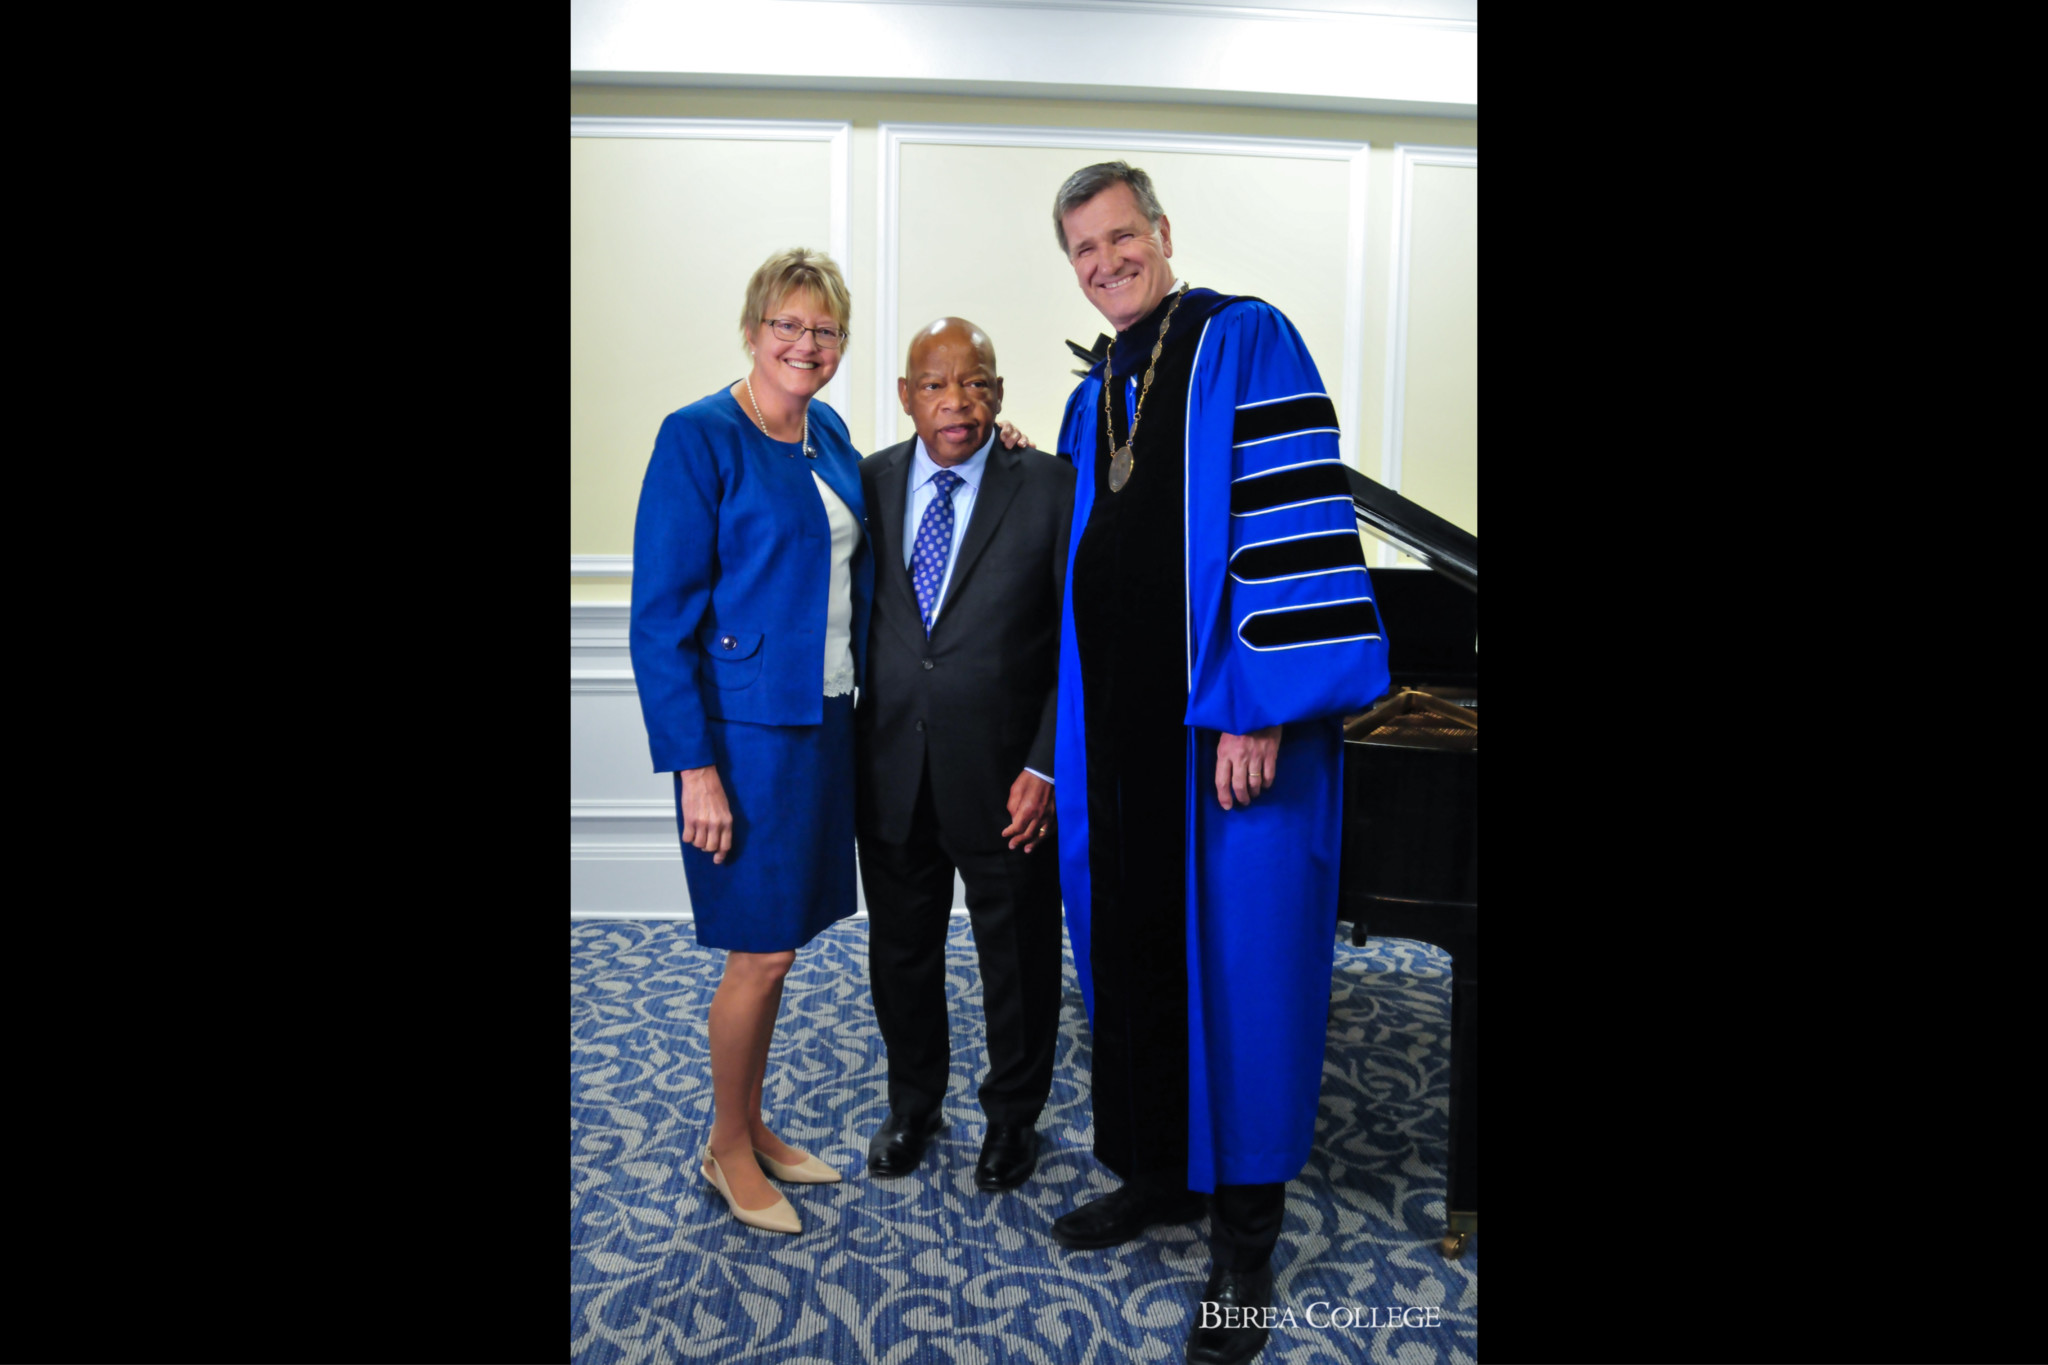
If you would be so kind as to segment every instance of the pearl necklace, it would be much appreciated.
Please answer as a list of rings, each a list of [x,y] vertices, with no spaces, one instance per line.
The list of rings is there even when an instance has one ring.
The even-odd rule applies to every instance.
[[[743,383],[746,387],[750,403],[753,407],[759,425],[764,434],[773,440],[761,411],[751,389],[750,378],[743,376]],[[816,456],[809,444],[808,437],[808,402],[802,415],[802,433],[801,437],[804,456],[815,460]]]

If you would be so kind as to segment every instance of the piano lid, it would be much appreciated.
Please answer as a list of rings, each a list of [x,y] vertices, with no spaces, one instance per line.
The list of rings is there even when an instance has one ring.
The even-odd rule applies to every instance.
[[[1477,542],[1476,537],[1347,466],[1357,522],[1363,529],[1426,564],[1431,569],[1477,595]]]

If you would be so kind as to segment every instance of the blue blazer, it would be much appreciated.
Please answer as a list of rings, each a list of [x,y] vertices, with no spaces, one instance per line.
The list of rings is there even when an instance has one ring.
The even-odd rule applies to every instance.
[[[853,557],[851,641],[857,685],[864,681],[874,571],[857,457],[840,416],[820,400],[809,405],[811,441],[818,458],[804,459],[797,443],[771,442],[723,388],[663,419],[643,483],[636,518],[631,599],[630,652],[655,772],[673,772],[714,763],[707,721],[719,719],[769,725],[817,725],[823,721],[824,649],[830,578],[831,532],[828,518],[811,476],[814,471],[843,500],[863,529]]]

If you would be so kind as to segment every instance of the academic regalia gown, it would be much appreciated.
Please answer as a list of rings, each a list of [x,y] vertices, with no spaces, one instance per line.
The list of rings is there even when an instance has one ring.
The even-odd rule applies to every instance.
[[[1111,493],[1099,361],[1069,399],[1057,450],[1079,468],[1062,633],[1056,770],[1060,773],[1061,877],[1069,931],[1092,1032],[1096,1156],[1125,1179],[1172,1179],[1194,1190],[1289,1181],[1303,1168],[1313,1139],[1334,948],[1341,827],[1341,716],[1362,710],[1387,690],[1386,652],[1338,448],[1335,409],[1297,331],[1265,302],[1190,289],[1175,313],[1141,419],[1130,483]],[[1213,790],[1217,735],[1284,725],[1275,786],[1248,806],[1222,811]],[[1127,439],[1138,390],[1170,298],[1120,336],[1113,351],[1117,444]]]

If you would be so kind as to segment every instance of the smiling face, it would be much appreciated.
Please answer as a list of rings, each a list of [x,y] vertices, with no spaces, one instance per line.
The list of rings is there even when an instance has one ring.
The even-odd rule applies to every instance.
[[[1155,229],[1147,220],[1128,184],[1116,183],[1061,217],[1069,259],[1085,297],[1121,332],[1151,312],[1174,286],[1170,221],[1162,214]]]
[[[998,375],[992,343],[977,327],[959,318],[943,318],[920,330],[910,345],[906,376],[899,379],[899,397],[929,455],[940,467],[953,467],[970,458],[989,437],[1001,408],[1003,383]]]
[[[839,366],[844,349],[828,349],[817,345],[815,333],[807,331],[794,343],[777,337],[767,321],[755,322],[747,340],[755,355],[751,379],[756,391],[767,385],[799,400],[807,400],[823,389]],[[827,326],[838,330],[841,326],[822,300],[809,290],[798,290],[786,296],[779,305],[763,313],[766,320],[790,319],[805,327]]]

